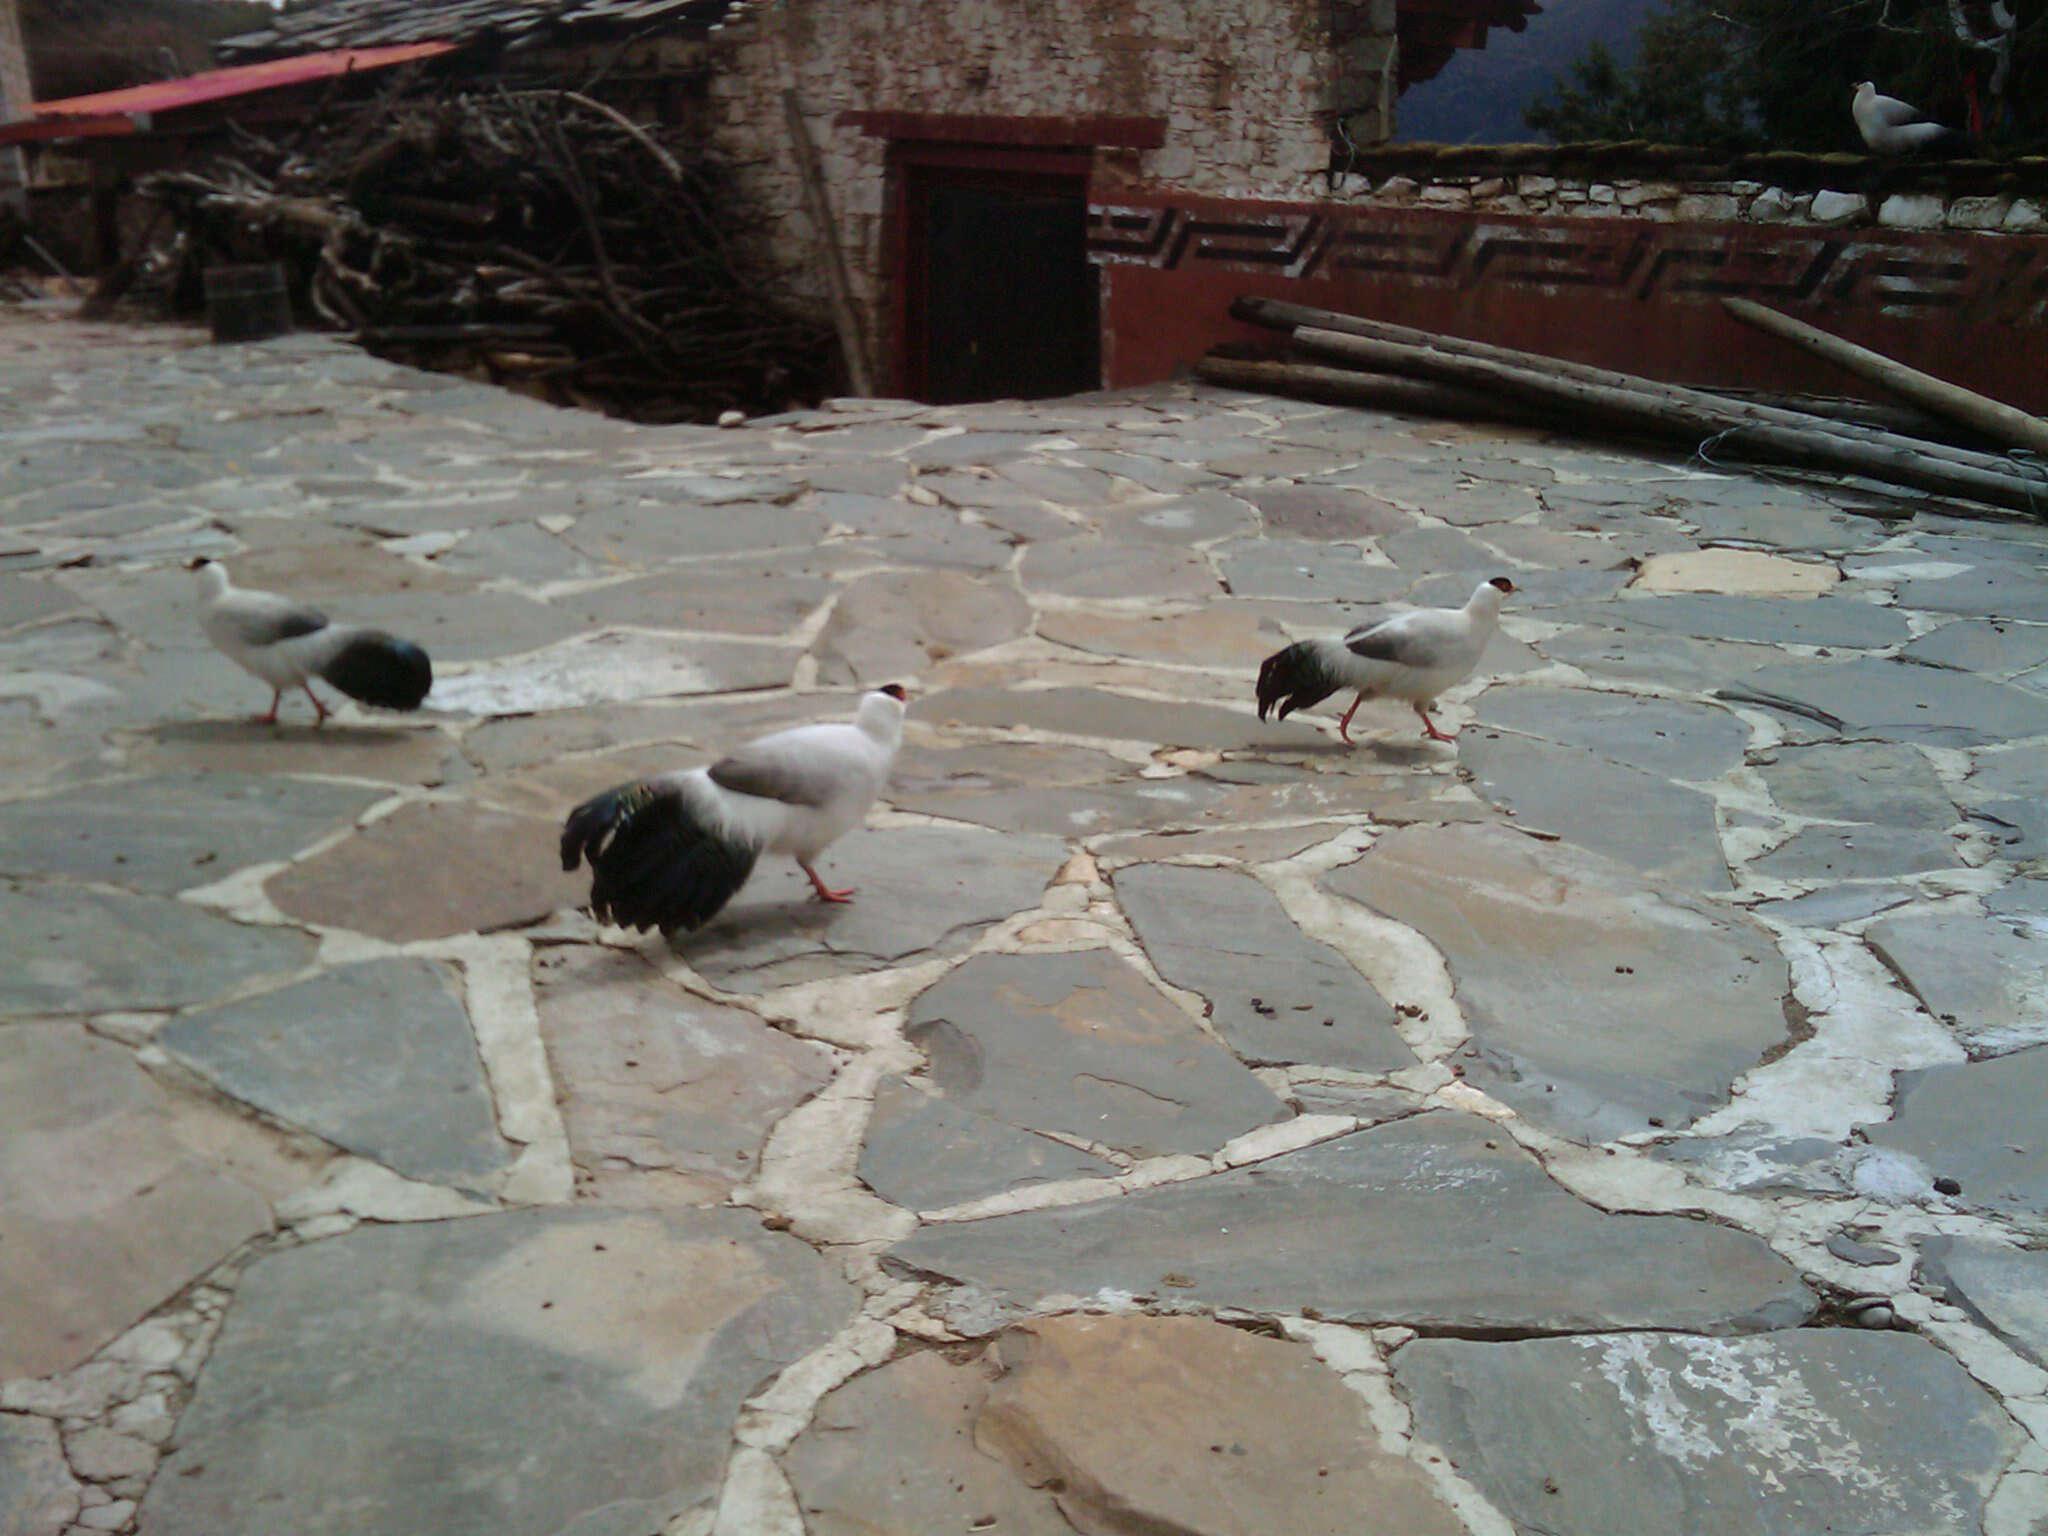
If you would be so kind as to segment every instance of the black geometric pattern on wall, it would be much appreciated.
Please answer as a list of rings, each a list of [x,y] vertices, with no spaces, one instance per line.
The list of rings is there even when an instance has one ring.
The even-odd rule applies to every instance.
[[[1907,314],[1947,311],[1966,320],[2035,323],[2048,319],[2048,237],[1931,234],[1903,236],[1773,226],[1664,224],[1618,218],[1538,219],[1461,213],[1316,209],[1248,211],[1239,217],[1183,208],[1102,205],[1089,208],[1089,255],[1099,264],[1272,273],[1307,279],[1374,279],[1453,292],[1501,288],[1705,302],[1725,296]]]

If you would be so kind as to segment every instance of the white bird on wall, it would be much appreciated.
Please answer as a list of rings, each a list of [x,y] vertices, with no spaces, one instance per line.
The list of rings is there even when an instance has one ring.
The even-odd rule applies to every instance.
[[[1926,119],[1920,111],[1903,101],[1878,93],[1873,82],[1863,81],[1856,88],[1852,103],[1852,115],[1867,147],[1876,154],[1893,155],[1946,143],[1961,138],[1955,130]]]

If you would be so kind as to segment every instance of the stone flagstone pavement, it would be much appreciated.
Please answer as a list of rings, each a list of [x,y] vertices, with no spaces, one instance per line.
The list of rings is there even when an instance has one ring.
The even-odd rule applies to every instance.
[[[848,402],[731,429],[639,428],[384,364],[324,338],[217,349],[189,330],[96,328],[29,308],[0,327],[0,1536],[775,1536],[871,1533],[1952,1533],[2048,1532],[2048,531],[1566,441],[1174,386],[1021,406]],[[553,855],[559,815],[587,793],[787,723],[844,714],[858,689],[894,679],[921,692],[885,804],[826,860],[859,903],[826,910],[780,865],[675,949],[593,927]],[[1260,725],[1249,695],[1261,656],[1387,602],[1451,603],[1501,571],[1523,586],[1477,676],[1444,704],[1455,747],[1421,741],[1404,706],[1367,706],[1354,750],[1321,718]],[[203,552],[236,575],[419,639],[438,667],[427,712],[250,726],[263,690],[204,645],[182,564]]]

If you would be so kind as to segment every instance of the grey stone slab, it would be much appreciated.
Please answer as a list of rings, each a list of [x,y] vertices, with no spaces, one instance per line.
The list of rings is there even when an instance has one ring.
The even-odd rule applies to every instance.
[[[1495,686],[1480,695],[1475,705],[1477,722],[1591,751],[1609,760],[1672,779],[1708,782],[1741,763],[1749,740],[1749,729],[1729,711],[1712,706],[1581,689]]]
[[[424,647],[436,663],[451,663],[526,653],[564,639],[583,627],[575,614],[509,591],[414,593],[353,597],[334,617],[387,630]]]
[[[1719,1137],[1699,1138],[1687,1137],[1651,1145],[1650,1155],[1691,1169],[1691,1176],[1709,1186],[1737,1193],[1842,1195],[1851,1191],[1840,1144],[1815,1137],[1785,1137],[1762,1131],[1747,1131]]]
[[[101,783],[0,807],[0,871],[19,876],[56,875],[166,894],[220,880],[240,867],[283,859],[347,826],[383,793],[359,786],[269,775],[196,772]]]
[[[1088,838],[1111,832],[1193,825],[1216,814],[1227,796],[1222,788],[1195,778],[1136,780],[1112,786],[977,790],[969,788],[893,792],[889,799],[898,809],[929,814],[1012,832],[1031,832],[1069,838]]]
[[[1489,826],[1414,827],[1384,836],[1361,860],[1325,876],[1327,888],[1415,928],[1444,954],[1472,1041],[1456,1058],[1467,1078],[1539,1123],[1591,1142],[1660,1125],[1676,1130],[1725,1100],[1732,1081],[1786,1039],[1789,972],[1769,932],[1744,914],[1645,881],[1610,860]]]
[[[1829,1253],[1856,1267],[1875,1268],[1887,1267],[1901,1260],[1902,1255],[1895,1250],[1878,1245],[1865,1243],[1851,1237],[1846,1233],[1839,1232],[1829,1236],[1825,1244]]]
[[[1857,884],[1826,887],[1792,899],[1762,903],[1752,909],[1757,915],[1777,922],[1806,927],[1832,928],[1867,918],[1917,899],[1919,893],[1910,886],[1882,884]]]
[[[1607,1214],[1570,1196],[1506,1136],[1478,1117],[1436,1112],[1365,1130],[1235,1171],[1092,1203],[924,1228],[889,1251],[893,1263],[975,1285],[1026,1307],[1054,1294],[1090,1296],[1104,1290],[1266,1313],[1305,1313],[1331,1321],[1464,1331],[1578,1332],[1616,1327],[1671,1327],[1718,1334],[1795,1325],[1815,1304],[1794,1273],[1758,1240],[1728,1228],[1670,1217]]]
[[[370,1228],[261,1259],[247,1271],[168,1458],[145,1499],[141,1523],[156,1536],[238,1536],[287,1528],[311,1536],[430,1530],[446,1536],[635,1536],[716,1501],[735,1415],[747,1395],[851,1321],[858,1298],[811,1249],[741,1211],[627,1212],[554,1209]]]
[[[50,883],[7,881],[0,892],[0,1013],[51,1014],[182,1007],[207,1000],[258,977],[293,972],[311,961],[314,941],[297,931],[240,925],[178,901]]]
[[[989,1164],[987,1177],[964,1194],[954,1193],[971,1172],[967,1162],[946,1171],[928,1166],[955,1135],[975,1132],[963,1120],[1112,1149],[1134,1159],[1181,1153],[1208,1155],[1238,1135],[1288,1116],[1284,1103],[1129,964],[1105,949],[1070,953],[977,956],[920,995],[911,1007],[905,1038],[926,1053],[932,1097],[922,1106],[899,1094],[882,1124],[916,1119],[929,1136],[885,1136],[862,1153],[862,1177],[885,1197],[923,1208],[1000,1190],[1043,1175],[1032,1162],[1004,1163],[1001,1154],[1018,1150],[1014,1137],[994,1149],[965,1145],[968,1159]]]
[[[1984,802],[1968,806],[1966,818],[1988,835],[1996,846],[2000,857],[2027,865],[2048,857],[2048,806],[2035,799]]]
[[[1455,528],[1428,526],[1406,529],[1385,535],[1377,540],[1380,551],[1401,569],[1420,577],[1444,568],[1465,569],[1477,568],[1500,561],[1500,556],[1473,537]]]
[[[463,578],[483,581],[510,580],[534,586],[598,574],[599,566],[570,546],[557,534],[532,523],[513,523],[469,531],[457,545],[432,557],[434,568]]]
[[[1848,880],[1882,879],[1956,867],[1961,861],[1956,843],[1946,833],[1926,828],[1864,825],[1845,827],[1819,825],[1806,827],[1766,854],[1749,862],[1751,873],[1772,878]]]
[[[1086,515],[1104,535],[1123,542],[1163,544],[1179,547],[1257,534],[1259,518],[1249,504],[1237,496],[1221,490],[1198,490],[1166,499],[1150,497],[1090,509]]]
[[[880,1083],[858,1164],[861,1182],[890,1200],[915,1209],[932,1210],[1049,1181],[1089,1177],[1115,1177],[1118,1165],[977,1108],[956,1104],[933,1090],[896,1077]]]
[[[1413,517],[1392,503],[1357,490],[1321,485],[1240,486],[1235,493],[1258,509],[1267,533],[1272,537],[1317,540],[1352,540],[1388,534],[1413,526]]]
[[[841,592],[826,623],[812,647],[819,682],[873,687],[888,682],[914,680],[939,663],[1001,644],[1025,633],[1031,622],[1031,605],[1008,581],[943,570],[931,572],[888,572],[859,577]]]
[[[1171,463],[1162,458],[1127,452],[1084,449],[1059,455],[1063,463],[1077,465],[1125,480],[1150,491],[1171,494],[1218,484],[1220,477],[1202,469]]]
[[[1917,1156],[1936,1176],[1960,1181],[1962,1205],[1995,1211],[2048,1212],[2048,1138],[2042,1134],[2041,1105],[2048,1092],[2048,1046],[2038,1046],[1983,1061],[1899,1073],[1893,1119],[1861,1128],[1869,1143]]]
[[[1664,686],[1711,692],[1728,681],[1781,658],[1773,647],[1687,638],[1654,631],[1623,631],[1587,626],[1544,638],[1535,644],[1546,658],[1580,668],[1594,676],[1656,682]]]
[[[0,1413],[0,1536],[59,1536],[81,1511],[81,1489],[67,1465],[55,1421],[25,1414]]]
[[[1379,603],[1401,596],[1412,583],[1412,575],[1386,566],[1368,566],[1354,545],[1270,539],[1234,540],[1217,547],[1213,555],[1229,592],[1236,597],[1299,599],[1337,603]],[[1345,628],[1350,620],[1333,618],[1334,627]]]
[[[1800,1330],[1757,1338],[1714,1340],[1664,1333],[1493,1343],[1446,1339],[1416,1340],[1392,1357],[1396,1382],[1415,1408],[1417,1436],[1435,1444],[1519,1530],[1590,1536],[1716,1536],[1735,1530],[1778,1536],[1818,1536],[1830,1532],[1973,1532],[1980,1529],[1986,1501],[2019,1443],[2019,1432],[1992,1397],[1949,1356],[1916,1336],[1836,1328]]]
[[[1057,438],[1059,432],[1046,430],[978,431],[971,429],[965,432],[932,437],[902,455],[905,461],[920,468],[954,468],[964,466],[994,466],[1025,457]]]
[[[835,1062],[827,1049],[769,1027],[752,1013],[703,1002],[660,977],[643,955],[564,944],[537,951],[533,968],[541,1031],[582,1191],[613,1205],[704,1204],[722,1199],[757,1168],[760,1148],[777,1121],[831,1079]]]
[[[1944,830],[1957,821],[1956,808],[1924,753],[1909,745],[1884,742],[1851,742],[1783,747],[1757,766],[1777,806],[1803,817],[1877,823],[1895,827]]]
[[[1999,618],[1986,621],[1962,620],[1945,625],[1910,642],[1901,653],[1904,658],[1924,664],[2006,677],[2048,663],[2048,625],[2016,623]]]
[[[1091,688],[1058,687],[1046,689],[955,688],[921,699],[912,705],[912,718],[935,724],[1001,728],[1019,726],[1098,740],[1133,740],[1161,745],[1230,751],[1255,748],[1330,751],[1331,747],[1315,729],[1296,721],[1260,723],[1249,709],[1241,713],[1199,704],[1170,704]]]
[[[2006,918],[1943,912],[1887,918],[1865,931],[1866,941],[1933,1015],[1950,1027],[1973,1053],[1997,1054],[2048,1041],[2048,955],[2031,924]]]
[[[946,568],[992,573],[1010,569],[1019,537],[999,528],[966,521],[953,509],[922,507],[907,503],[889,530],[835,544],[832,548],[857,563]]]
[[[2038,1365],[2048,1365],[2048,1251],[2004,1247],[1966,1238],[1931,1235],[1920,1240],[1919,1278]]]
[[[1835,553],[1868,548],[1888,536],[1884,523],[1839,511],[1816,498],[1773,486],[1763,485],[1706,487],[1695,483],[1678,490],[1678,515],[1698,529],[1704,541],[1757,545],[1781,551]]]
[[[1218,594],[1218,581],[1203,558],[1193,551],[1151,544],[1121,545],[1094,538],[1076,538],[1032,545],[1025,553],[1020,576],[1027,590],[1070,597],[1125,599],[1197,599]]]
[[[1651,597],[1632,597],[1585,608],[1580,615],[1590,622],[1631,629],[1652,629],[1702,638],[1776,645],[1785,644],[1858,649],[1880,648],[1905,642],[1909,632],[1904,615],[1890,608],[1846,597],[1770,598],[1708,593],[1677,593]]]
[[[1910,579],[1899,583],[1896,602],[1904,608],[1998,619],[2048,622],[2048,571],[2037,565],[1999,564],[1979,567],[1968,573],[1939,579]]]
[[[43,620],[77,611],[83,606],[77,597],[53,581],[15,574],[0,574],[0,629]]]
[[[991,924],[1036,906],[1067,856],[1066,844],[1055,839],[950,828],[892,828],[857,831],[830,848],[818,865],[828,882],[855,886],[861,894],[851,905],[818,904],[793,866],[770,859],[723,914],[695,934],[676,940],[676,948],[706,978],[729,991],[749,993],[809,980],[861,974],[931,955],[959,953]]]
[[[515,1149],[498,1134],[491,1095],[456,976],[440,964],[414,958],[392,958],[341,967],[298,985],[214,1009],[183,1014],[164,1027],[159,1043],[235,1098],[413,1179],[474,1188],[510,1163]]]
[[[1302,933],[1267,889],[1252,877],[1229,870],[1143,863],[1118,870],[1112,880],[1118,897],[1153,965],[1171,983],[1206,998],[1212,1025],[1241,1057],[1256,1064],[1311,1063],[1363,1071],[1390,1071],[1414,1064],[1415,1057],[1396,1030],[1391,1006],[1335,949]]]
[[[1984,902],[1987,910],[1997,914],[2023,919],[2036,919],[2048,917],[2048,879],[2022,878],[1985,897]],[[2038,922],[2029,925],[2038,932],[2041,926]]]
[[[811,548],[823,540],[828,520],[819,511],[757,503],[715,506],[612,502],[585,513],[565,537],[570,544],[599,562],[651,563],[680,557],[703,556],[790,547]]]
[[[1965,787],[1967,793],[1988,802],[2011,798],[2048,799],[2048,744],[2037,743],[2004,750],[1981,753],[1975,757]]]
[[[1584,750],[1475,726],[1460,732],[1457,758],[1481,794],[1522,823],[1623,862],[1641,873],[1708,890],[1726,889],[1731,881],[1720,848],[1713,801],[1705,794]]]
[[[1098,506],[1110,500],[1112,483],[1107,475],[1099,471],[1033,460],[1016,460],[994,466],[998,478],[1046,501],[1069,508]]]
[[[920,1350],[859,1375],[827,1395],[783,1459],[809,1536],[874,1536],[878,1533],[989,1531],[1001,1536],[1074,1536],[1051,1491],[1033,1486],[976,1445],[975,1428],[994,1376],[993,1364],[977,1358],[958,1364],[940,1352]]]
[[[1972,676],[1890,660],[1862,658],[1842,663],[1788,663],[1766,668],[1733,681],[1726,697],[1760,701],[1818,721],[1841,734],[1949,746],[1969,746],[2048,734],[2048,697]]]
[[[268,1148],[251,1149],[259,1134],[216,1108],[167,1092],[123,1049],[74,1024],[13,1022],[0,1035],[0,1281],[0,1380],[41,1377],[76,1366],[272,1225],[267,1195],[284,1193],[317,1173],[316,1160],[295,1176],[282,1176]],[[6,1483],[0,1478],[0,1511],[5,1511]]]

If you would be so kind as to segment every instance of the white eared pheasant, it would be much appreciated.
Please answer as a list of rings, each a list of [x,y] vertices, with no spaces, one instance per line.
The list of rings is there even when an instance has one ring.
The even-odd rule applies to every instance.
[[[817,723],[766,735],[707,767],[669,773],[612,788],[577,807],[565,821],[560,851],[565,872],[587,859],[593,875],[590,909],[599,920],[639,931],[658,927],[665,937],[706,923],[741,889],[762,852],[790,855],[808,877],[820,901],[849,902],[854,892],[829,888],[813,866],[827,846],[860,824],[885,783],[900,746],[907,694],[901,686],[889,685],[863,696],[853,723]]]
[[[309,685],[317,676],[360,703],[395,710],[416,710],[432,687],[432,668],[422,648],[376,629],[333,623],[317,609],[269,592],[235,589],[221,563],[204,557],[189,562],[201,597],[203,630],[217,649],[274,690],[269,711],[254,718],[261,723],[275,723],[284,690],[302,687],[316,709],[316,724],[324,722],[330,711]]]
[[[1964,136],[1949,127],[1926,119],[1923,113],[1902,100],[1878,93],[1872,81],[1858,83],[1852,101],[1852,115],[1861,136],[1869,149],[1877,154],[1892,155],[1959,142]]]
[[[1517,589],[1508,577],[1495,577],[1480,584],[1462,609],[1411,609],[1354,629],[1339,640],[1319,639],[1297,642],[1265,659],[1257,683],[1258,716],[1262,721],[1277,710],[1277,718],[1312,706],[1342,689],[1354,690],[1356,696],[1339,721],[1340,736],[1349,743],[1348,725],[1360,704],[1369,698],[1388,697],[1410,700],[1430,739],[1449,741],[1454,738],[1439,730],[1428,711],[1436,697],[1472,674],[1497,623],[1503,600]]]

